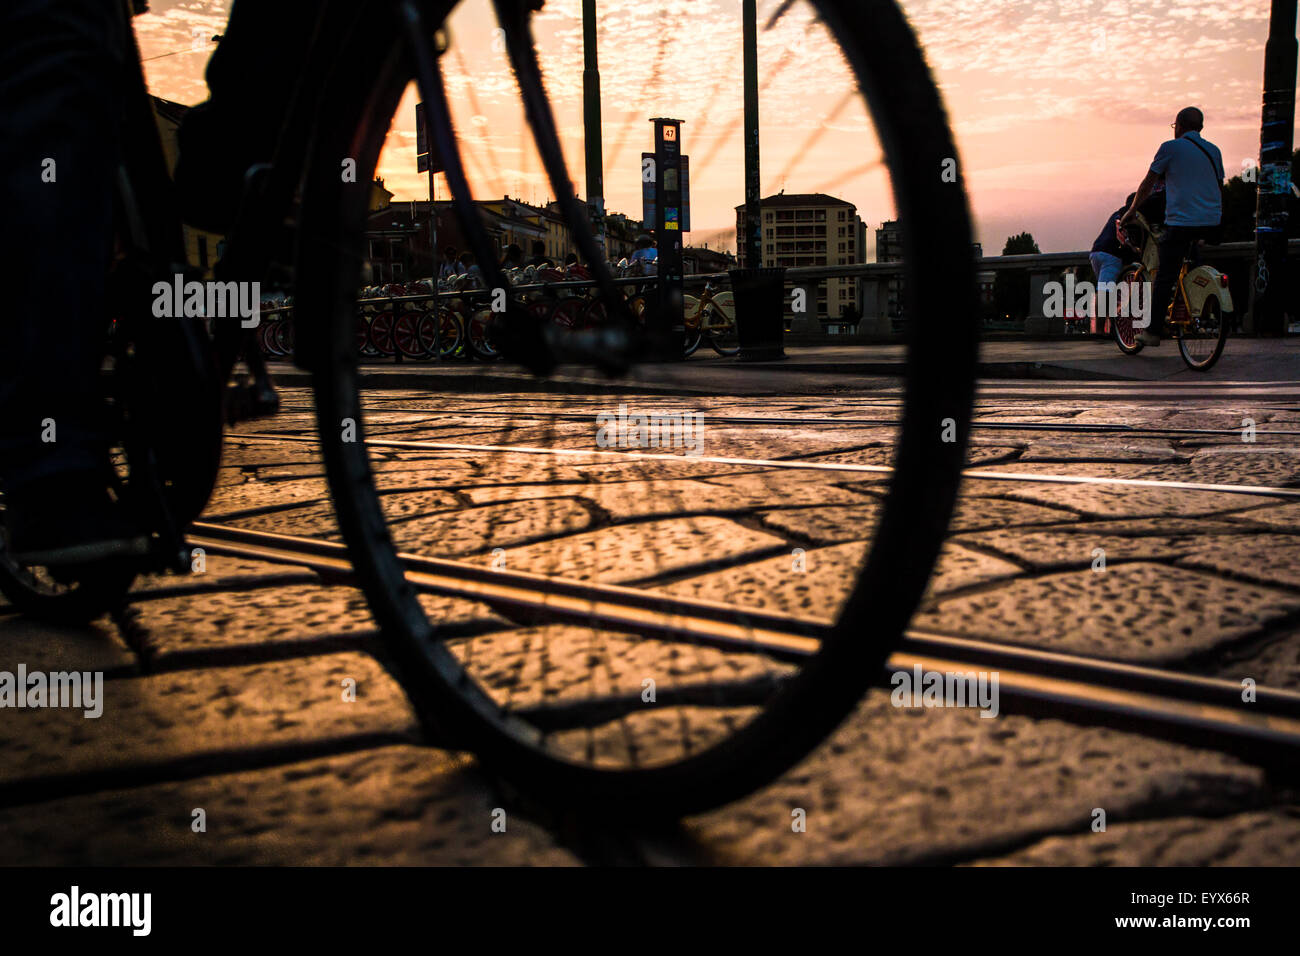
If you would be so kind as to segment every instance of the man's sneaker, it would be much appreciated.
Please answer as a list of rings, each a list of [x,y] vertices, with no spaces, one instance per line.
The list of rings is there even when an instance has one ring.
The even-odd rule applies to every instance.
[[[1138,339],[1144,346],[1151,347],[1158,347],[1161,343],[1161,337],[1148,331],[1143,330],[1139,332]]]
[[[90,563],[112,558],[142,556],[149,553],[149,538],[132,525],[120,506],[110,495],[101,471],[79,471],[54,476],[5,492],[6,549],[15,564],[53,568]]]

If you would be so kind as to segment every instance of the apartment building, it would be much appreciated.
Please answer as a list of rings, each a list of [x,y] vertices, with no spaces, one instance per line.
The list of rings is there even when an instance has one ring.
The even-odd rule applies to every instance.
[[[823,193],[788,194],[783,191],[761,200],[762,218],[762,266],[804,267],[854,264],[864,262],[864,225],[852,203]],[[858,301],[858,279],[847,278],[827,278],[807,287],[811,294],[815,291],[816,317],[823,327],[837,331],[854,329],[861,313]],[[747,268],[743,238],[746,233],[745,207],[736,206],[737,236],[741,237],[738,261],[739,268]]]

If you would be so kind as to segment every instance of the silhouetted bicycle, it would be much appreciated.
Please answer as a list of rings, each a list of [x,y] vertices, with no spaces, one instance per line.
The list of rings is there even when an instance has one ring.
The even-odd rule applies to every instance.
[[[978,300],[963,179],[943,175],[957,154],[937,91],[905,18],[892,0],[819,0],[814,8],[850,65],[880,139],[904,233],[908,360],[894,470],[868,547],[845,567],[840,611],[813,654],[791,658],[750,637],[757,632],[743,605],[723,608],[733,639],[724,648],[687,645],[672,655],[684,689],[637,714],[611,717],[600,681],[592,680],[586,709],[544,691],[545,673],[521,670],[508,683],[471,654],[472,639],[448,639],[433,623],[408,580],[375,485],[357,369],[357,307],[371,180],[394,113],[410,81],[416,81],[466,243],[483,267],[486,288],[509,288],[469,190],[440,69],[444,20],[453,3],[331,0],[321,3],[312,50],[271,164],[251,174],[217,277],[252,282],[292,273],[294,298],[294,362],[312,374],[319,437],[338,523],[354,569],[404,686],[425,725],[477,754],[490,770],[547,799],[626,813],[677,816],[747,795],[804,757],[845,718],[877,676],[922,596],[948,525],[964,460],[973,389]],[[147,304],[151,283],[185,269],[180,230],[143,78],[136,66],[118,208],[124,244],[118,268],[132,292],[113,306],[123,330],[113,343],[107,402],[119,422],[116,485],[154,535],[154,558],[139,567],[104,569],[69,583],[0,559],[0,582],[11,601],[30,612],[84,618],[120,601],[135,573],[159,567],[186,570],[185,531],[209,498],[221,458],[223,414],[232,422],[275,409],[259,350],[235,321],[217,321],[212,337],[198,321],[154,319]],[[539,327],[517,301],[491,317],[493,348],[537,375],[574,360],[614,373],[638,364],[646,347],[571,187],[532,37],[531,16],[540,3],[498,0],[493,4],[542,163],[609,312],[595,336],[563,336]],[[578,671],[612,659],[615,646],[593,632],[591,648],[565,658]],[[252,370],[235,391],[226,391],[241,351]],[[293,264],[278,261],[288,238],[297,252]],[[355,159],[355,178],[339,177],[342,159]],[[745,695],[735,698],[726,675],[737,675]],[[563,722],[547,715],[556,703],[568,706]],[[346,421],[356,422],[356,441],[344,438]],[[609,637],[623,648],[636,634]],[[640,670],[628,674],[640,695]]]
[[[730,292],[716,293],[711,284],[706,285],[700,297],[685,296],[686,355],[692,355],[706,337],[711,348],[721,356],[733,356],[740,352],[735,314],[734,297]]]
[[[1199,262],[1200,244],[1198,240],[1192,243],[1181,264],[1164,325],[1174,336],[1185,364],[1194,371],[1209,371],[1221,357],[1229,335],[1231,323],[1227,318],[1234,310],[1226,274]],[[1141,250],[1129,243],[1141,258],[1123,269],[1119,281],[1127,290],[1127,302],[1140,302],[1149,297],[1159,266],[1158,235],[1139,213],[1135,218],[1143,239]],[[1112,317],[1112,330],[1116,343],[1125,354],[1137,354],[1144,347],[1136,332],[1130,310],[1123,310],[1126,314]]]

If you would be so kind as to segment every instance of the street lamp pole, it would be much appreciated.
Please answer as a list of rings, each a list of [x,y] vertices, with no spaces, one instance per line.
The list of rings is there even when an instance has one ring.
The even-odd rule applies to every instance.
[[[756,0],[743,0],[743,54],[745,181],[745,235],[738,238],[739,249],[743,250],[745,267],[753,269],[762,267],[761,240],[762,236],[759,142],[758,64],[757,49]]]
[[[1286,333],[1284,315],[1287,304],[1287,242],[1288,204],[1291,188],[1291,164],[1294,138],[1295,84],[1297,61],[1296,18],[1298,0],[1273,0],[1268,38],[1265,49],[1260,161],[1257,189],[1256,229],[1256,265],[1252,290],[1251,315],[1255,333],[1277,337]]]
[[[584,71],[583,79],[585,166],[588,210],[597,242],[603,250],[605,246],[602,131],[601,119],[600,80],[597,58],[596,0],[583,0]]]

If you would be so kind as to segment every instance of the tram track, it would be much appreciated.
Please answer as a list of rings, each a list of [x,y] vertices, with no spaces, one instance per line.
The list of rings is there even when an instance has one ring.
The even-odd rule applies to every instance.
[[[770,469],[880,474],[893,474],[893,466],[854,463],[696,455],[679,455],[593,449],[576,449],[521,445],[500,445],[373,438],[365,438],[365,444],[370,447],[409,451],[474,452],[489,454],[520,454],[607,459],[690,462]],[[1090,485],[1130,488],[1146,488],[1193,492],[1212,492],[1300,500],[1300,488],[1273,486],[1174,481],[1159,479],[1122,478],[1045,473],[965,469],[961,476],[970,480],[1055,484]],[[226,434],[226,442],[256,441],[319,444],[319,437],[255,432]]]
[[[1150,427],[1118,423],[1026,422],[972,421],[971,426],[974,430],[1014,431],[1036,431],[1093,434],[1121,434],[1139,437],[1218,437],[1242,434],[1243,426],[1216,429],[1205,428]],[[899,426],[899,419],[867,419],[826,416],[793,417],[785,416],[718,416],[701,409],[683,409],[683,411],[708,416],[704,419],[711,425],[721,427],[738,426],[799,427],[874,428]],[[593,422],[593,412],[523,411],[514,410],[497,412],[478,409],[466,410],[439,408],[422,409],[375,407],[366,410],[373,413],[394,414],[444,415],[456,418],[548,419],[558,421]],[[1300,436],[1300,429],[1256,429],[1254,433],[1256,438]],[[313,408],[293,406],[281,410],[311,414]],[[607,411],[608,403],[603,403],[600,408]]]
[[[888,660],[877,684],[886,687],[897,672],[952,673],[997,672],[1001,710],[1108,726],[1223,751],[1273,768],[1294,772],[1300,762],[1300,693],[1258,687],[1251,702],[1243,701],[1242,686],[1231,681],[911,629]],[[792,662],[808,658],[834,633],[834,623],[627,587],[553,577],[447,559],[401,554],[408,582],[416,591],[482,602],[516,621],[566,623]],[[345,545],[320,539],[233,528],[201,521],[193,526],[189,544],[211,553],[303,567],[328,581],[350,581],[353,574]],[[612,719],[645,706],[638,693],[571,702],[562,708],[515,714],[552,730]],[[707,701],[717,687],[687,686],[664,698],[664,704]],[[770,684],[740,685],[736,689],[741,696],[770,693]]]

